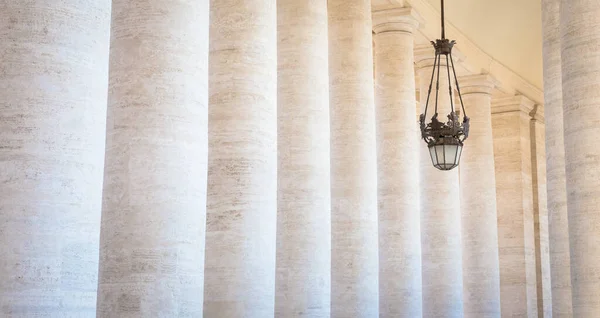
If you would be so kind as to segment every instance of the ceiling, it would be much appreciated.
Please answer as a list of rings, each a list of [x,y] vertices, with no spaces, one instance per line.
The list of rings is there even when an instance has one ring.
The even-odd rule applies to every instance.
[[[542,42],[541,19],[541,0],[445,0],[446,14],[447,23],[451,24],[459,30],[482,50],[499,62],[538,88],[542,88]],[[425,0],[438,10],[440,9],[440,0]],[[446,36],[452,40],[452,34],[449,30]]]

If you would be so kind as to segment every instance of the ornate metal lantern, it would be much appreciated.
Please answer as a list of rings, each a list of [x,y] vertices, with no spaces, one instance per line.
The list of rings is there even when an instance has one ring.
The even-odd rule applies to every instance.
[[[424,113],[420,115],[420,123],[421,135],[423,139],[427,144],[433,165],[438,169],[443,170],[451,170],[459,165],[461,155],[464,141],[467,139],[469,131],[469,119],[466,114],[456,74],[454,63],[452,56],[452,51],[455,41],[451,41],[445,38],[444,7],[444,0],[441,0],[441,38],[431,42],[435,49],[435,58]],[[438,119],[438,105],[440,82],[440,73],[447,73],[442,75],[448,77],[448,93],[450,96],[450,112],[447,116],[447,121],[443,122]],[[431,96],[434,79],[436,88],[435,97],[435,109],[430,122],[426,124],[425,122],[430,101],[432,100]],[[456,88],[462,108],[463,119],[461,124],[459,113],[455,111],[453,95],[452,80],[454,80]],[[442,62],[442,58],[445,58],[446,70],[443,70]]]

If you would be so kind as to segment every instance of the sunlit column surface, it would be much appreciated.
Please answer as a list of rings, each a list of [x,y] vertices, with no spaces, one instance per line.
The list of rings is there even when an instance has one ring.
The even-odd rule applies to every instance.
[[[379,297],[380,317],[420,317],[422,312],[420,224],[419,201],[419,147],[424,146],[417,139],[414,61],[414,35],[420,18],[414,10],[407,8],[379,9],[375,8],[373,12],[373,21],[375,34],[376,94],[376,119],[378,167],[379,237]]]
[[[15,1],[0,1],[0,317],[94,317],[96,310],[98,252],[103,171],[110,31],[110,16],[111,0],[56,1]]]
[[[331,137],[331,169],[332,231],[331,316],[335,318],[358,317],[378,317],[379,288],[378,281],[377,161],[375,128],[371,7],[369,0],[328,0],[329,20],[329,54]]]
[[[578,318],[597,317],[600,312],[600,215],[600,148],[597,143],[600,132],[600,53],[598,46],[600,35],[598,28],[600,24],[600,0],[562,0],[560,4],[561,31],[561,52],[564,120],[564,138],[566,170],[566,183],[568,198],[568,223],[569,231],[573,309],[573,316]]]
[[[101,237],[98,306],[98,317],[202,316],[202,308],[206,202],[208,70],[208,1],[178,1],[156,0],[149,1],[113,0],[106,158]]]

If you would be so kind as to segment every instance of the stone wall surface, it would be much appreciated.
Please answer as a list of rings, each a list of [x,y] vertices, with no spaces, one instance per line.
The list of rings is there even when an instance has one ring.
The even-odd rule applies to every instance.
[[[106,116],[111,2],[107,0],[92,1],[84,0],[63,1],[47,0],[43,1],[0,1],[0,317],[94,317],[96,309],[97,275]]]

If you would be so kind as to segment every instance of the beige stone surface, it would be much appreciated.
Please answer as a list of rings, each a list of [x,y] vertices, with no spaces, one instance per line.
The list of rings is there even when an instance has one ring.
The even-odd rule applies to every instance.
[[[176,1],[154,0],[150,1],[114,0],[113,4],[111,33],[109,98],[107,124],[107,137],[100,256],[98,307],[98,317],[198,317],[202,314],[207,158],[208,46],[208,1]]]
[[[552,294],[552,316],[556,318],[567,318],[572,317],[572,306],[569,237],[565,167],[564,133],[562,99],[560,16],[560,0],[544,0],[542,8],[544,46],[543,50],[544,62],[545,135],[547,183],[547,202],[549,226],[549,240]]]
[[[275,286],[277,192],[277,12],[275,1],[259,0],[225,0],[211,2],[209,93],[209,136],[207,222],[205,278],[204,317],[270,317],[274,316]]]
[[[457,168],[450,171],[441,171],[433,167],[427,145],[421,140],[419,144],[420,152],[420,201],[421,223],[422,267],[423,310],[423,317],[427,318],[442,317],[463,317],[462,243],[461,238],[461,217],[459,187],[459,172]],[[434,48],[426,53],[425,58],[417,56],[419,77],[421,107],[423,112],[426,103],[427,93],[432,73]],[[451,97],[448,93],[448,78],[447,73],[440,73],[440,81],[438,111],[440,121],[446,120],[450,110],[450,103]],[[431,99],[426,120],[429,121],[435,112],[434,108],[436,86],[434,81]],[[442,70],[446,70],[446,63],[445,58],[442,64]]]
[[[460,78],[459,82],[466,112],[470,119],[470,133],[463,150],[460,167],[460,191],[462,218],[463,284],[464,313],[466,317],[478,318],[485,317],[500,317],[500,286],[498,244],[498,233],[494,155],[491,116],[491,93],[497,84],[496,80],[489,75],[474,75]]]
[[[278,10],[278,203],[277,230],[277,265],[275,311],[275,317],[330,317],[331,271],[331,230],[329,98],[327,14],[327,0],[300,1],[294,0],[279,0],[277,4]]]
[[[533,102],[522,96],[517,96],[492,100],[492,121],[496,178],[496,188],[498,223],[498,234],[500,269],[501,317],[538,317],[537,297],[535,243],[532,178],[531,143],[530,118],[529,114],[533,109]]]
[[[598,29],[600,22],[600,2],[596,0],[564,0],[560,2],[562,50],[561,56],[562,70],[564,122],[564,136],[566,171],[566,182],[568,198],[568,220],[570,236],[570,249],[573,316],[578,318],[597,317],[600,312],[600,216],[600,171],[599,167],[600,157],[600,148],[597,141],[600,131],[600,54],[597,44],[600,40]]]
[[[358,317],[379,317],[378,304],[378,227],[377,204],[377,161],[375,127],[371,8],[371,0],[328,0],[329,20],[329,52],[331,139],[331,181],[332,209],[331,316],[335,318]]]
[[[375,59],[377,67],[376,80],[376,119],[378,166],[379,240],[379,303],[380,317],[420,317],[422,313],[421,265],[419,194],[419,148],[423,144],[416,142],[418,135],[416,122],[414,58],[413,54],[414,42],[413,33],[418,25],[418,15],[413,10],[404,8],[373,11],[373,26],[376,33],[375,37],[376,49]]]
[[[534,211],[534,229],[536,252],[536,274],[538,313],[540,317],[552,317],[552,300],[549,245],[548,218],[546,176],[546,168],[545,127],[542,107],[537,104],[531,114],[532,118],[530,123],[531,139],[532,167],[533,203]]]
[[[110,35],[110,1],[12,1],[0,1],[0,317],[95,317],[96,301],[99,231],[102,189],[107,84],[108,80],[108,51]]]

